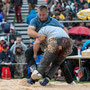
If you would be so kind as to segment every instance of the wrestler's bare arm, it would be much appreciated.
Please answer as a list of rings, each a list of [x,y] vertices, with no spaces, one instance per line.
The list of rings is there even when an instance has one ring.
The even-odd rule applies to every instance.
[[[39,38],[36,38],[36,39],[33,46],[34,56],[33,54],[34,59],[36,59],[37,53],[39,49],[40,43],[42,43],[45,39],[45,37],[47,36],[43,35],[43,39]]]

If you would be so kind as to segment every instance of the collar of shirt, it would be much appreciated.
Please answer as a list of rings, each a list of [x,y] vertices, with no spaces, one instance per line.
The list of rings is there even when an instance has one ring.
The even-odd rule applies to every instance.
[[[47,19],[45,22],[41,22],[40,18],[37,16],[37,21],[42,24],[45,25],[49,23],[52,19],[49,15]]]

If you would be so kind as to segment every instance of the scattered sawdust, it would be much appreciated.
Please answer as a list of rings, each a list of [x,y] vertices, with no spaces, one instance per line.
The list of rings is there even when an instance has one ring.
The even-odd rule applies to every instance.
[[[27,83],[27,79],[25,78],[23,79],[14,79],[8,80],[0,79],[0,90],[90,90],[90,83],[79,84],[75,85],[70,85],[66,83],[59,82],[55,81],[56,82],[51,82],[46,86],[42,86],[38,83],[40,82],[37,82],[33,85],[31,85]]]

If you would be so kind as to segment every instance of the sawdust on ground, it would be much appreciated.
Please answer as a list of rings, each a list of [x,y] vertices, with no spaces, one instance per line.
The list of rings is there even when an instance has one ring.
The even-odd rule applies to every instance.
[[[27,79],[26,78],[24,79],[16,79],[6,80],[0,79],[0,90],[90,90],[90,83],[86,83],[74,85],[70,85],[66,83],[63,83],[59,81],[51,82],[46,86],[42,86],[38,83],[40,82],[38,82],[33,85],[31,85],[27,83]]]

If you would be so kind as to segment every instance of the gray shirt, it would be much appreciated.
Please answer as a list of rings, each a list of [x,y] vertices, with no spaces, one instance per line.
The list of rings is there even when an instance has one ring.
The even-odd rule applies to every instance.
[[[46,35],[47,38],[46,39],[44,43],[42,43],[40,47],[43,49],[41,50],[45,49],[45,48],[47,45],[49,41],[49,39],[51,39],[57,37],[65,37],[69,38],[68,34],[61,28],[60,27],[50,26],[46,26],[42,28],[41,28],[38,33]]]
[[[59,37],[68,37],[69,38],[68,34],[61,28],[60,27],[50,26],[46,26],[42,28],[41,28],[39,32],[37,33],[43,34],[47,36],[47,41],[52,38]]]

